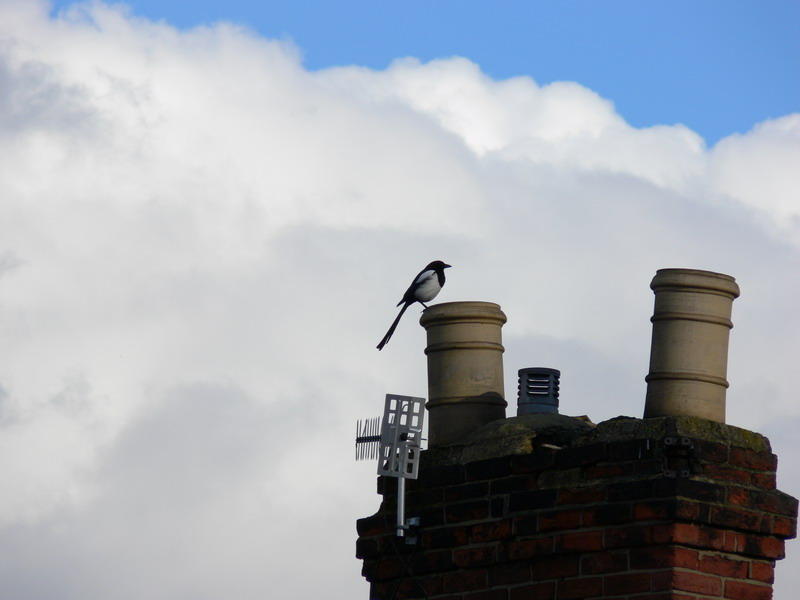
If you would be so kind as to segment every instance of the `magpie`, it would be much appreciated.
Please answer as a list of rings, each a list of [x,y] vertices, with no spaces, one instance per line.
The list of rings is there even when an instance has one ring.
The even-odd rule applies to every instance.
[[[386,345],[393,334],[402,316],[408,307],[415,302],[419,302],[427,309],[426,303],[435,298],[442,288],[445,282],[444,269],[452,267],[442,261],[436,260],[427,265],[416,277],[396,306],[403,305],[399,313],[386,334],[377,346],[378,351]]]

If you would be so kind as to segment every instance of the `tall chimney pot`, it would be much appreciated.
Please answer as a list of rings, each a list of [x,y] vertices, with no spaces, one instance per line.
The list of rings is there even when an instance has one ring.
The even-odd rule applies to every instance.
[[[655,294],[651,351],[644,418],[681,415],[694,416],[724,423],[729,336],[733,325],[730,318],[733,300],[741,294],[734,278],[725,274],[689,269],[660,269],[652,280],[651,287]]]
[[[452,443],[492,421],[505,418],[505,408],[503,371],[501,327],[507,320],[499,305],[487,302],[470,301],[435,304],[424,311],[419,322],[426,329],[428,374],[429,448]]]

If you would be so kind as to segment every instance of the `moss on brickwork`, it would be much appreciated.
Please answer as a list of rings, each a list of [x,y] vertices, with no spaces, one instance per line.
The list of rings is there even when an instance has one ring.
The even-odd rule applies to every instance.
[[[582,419],[556,414],[536,414],[493,421],[454,444],[425,451],[423,464],[427,467],[451,464],[463,464],[484,459],[530,453],[543,444],[561,447],[572,444],[575,440],[593,429],[593,425]]]
[[[669,436],[682,436],[739,447],[759,452],[771,452],[769,440],[760,434],[726,424],[690,416],[666,417],[643,419],[628,417],[619,417],[594,425],[585,419],[556,414],[537,414],[498,420],[488,424],[454,444],[425,451],[423,464],[427,467],[454,464],[463,464],[484,459],[522,454],[530,454],[540,447],[579,447],[597,443],[649,439],[659,440]]]
[[[601,423],[589,433],[575,440],[574,445],[585,445],[594,443],[636,439],[662,439],[668,436],[682,436],[714,442],[718,442],[759,452],[771,452],[769,440],[761,434],[726,424],[690,416],[678,416],[641,419],[626,417],[619,417]]]

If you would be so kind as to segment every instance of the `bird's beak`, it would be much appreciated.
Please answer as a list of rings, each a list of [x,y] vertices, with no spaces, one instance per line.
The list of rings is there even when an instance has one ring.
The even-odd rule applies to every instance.
[[[448,264],[444,264],[443,266],[443,270],[445,268],[449,268],[452,266]]]

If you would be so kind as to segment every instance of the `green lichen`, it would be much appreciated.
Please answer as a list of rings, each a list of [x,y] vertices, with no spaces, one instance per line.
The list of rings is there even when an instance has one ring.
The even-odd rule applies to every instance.
[[[661,439],[668,436],[682,436],[714,442],[719,442],[760,452],[771,451],[769,440],[761,434],[726,424],[690,416],[676,416],[644,419],[620,417],[600,423],[593,431],[575,441],[575,445],[584,445],[601,441],[609,442],[636,439]]]
[[[423,463],[427,466],[439,466],[451,464],[461,464],[490,458],[531,453],[536,443],[546,442],[560,447],[571,444],[574,440],[592,429],[593,425],[584,420],[557,414],[539,414],[495,420],[453,444],[425,451]]]
[[[726,424],[690,416],[663,417],[644,419],[629,417],[619,417],[600,423],[595,426],[582,419],[555,414],[538,414],[493,421],[454,444],[427,450],[423,461],[426,467],[468,463],[489,458],[532,453],[542,442],[554,447],[583,446],[600,442],[613,442],[640,439],[662,439],[669,436],[682,436],[744,448],[758,452],[771,451],[770,441],[761,434]]]

